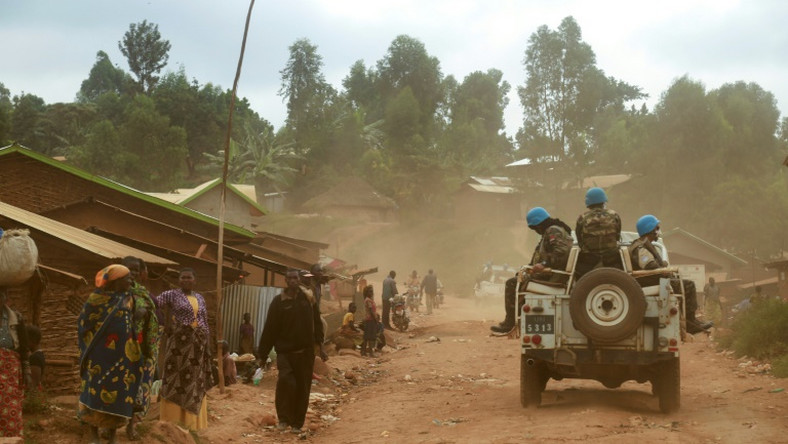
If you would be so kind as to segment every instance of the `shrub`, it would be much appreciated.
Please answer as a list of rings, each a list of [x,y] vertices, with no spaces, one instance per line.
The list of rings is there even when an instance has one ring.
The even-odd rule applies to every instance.
[[[788,355],[788,304],[776,299],[771,299],[754,304],[746,311],[739,314],[732,324],[732,336],[725,338],[721,338],[721,343],[730,342],[730,347],[739,355],[751,356],[757,359],[773,359]]]
[[[782,378],[788,378],[788,354],[786,354],[772,361],[772,372],[774,376]]]

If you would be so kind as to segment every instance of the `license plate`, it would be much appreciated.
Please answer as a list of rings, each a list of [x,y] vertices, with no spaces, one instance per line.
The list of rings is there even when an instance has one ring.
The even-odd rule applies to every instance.
[[[526,333],[533,334],[554,334],[554,315],[527,315],[525,318],[525,325]]]

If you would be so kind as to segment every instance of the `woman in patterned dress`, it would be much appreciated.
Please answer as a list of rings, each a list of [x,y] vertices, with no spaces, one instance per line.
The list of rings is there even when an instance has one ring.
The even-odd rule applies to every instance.
[[[22,418],[22,404],[24,397],[23,384],[29,386],[30,374],[30,368],[28,364],[28,349],[25,324],[20,313],[10,308],[7,304],[7,295],[4,287],[0,287],[0,437],[17,437],[22,436],[23,423]]]
[[[159,342],[159,324],[156,314],[156,306],[147,289],[141,283],[147,270],[145,262],[139,258],[128,256],[123,259],[123,265],[129,268],[132,281],[130,290],[134,298],[134,319],[136,331],[143,332],[145,340],[141,344],[143,364],[143,374],[138,393],[135,400],[134,413],[126,428],[126,433],[129,440],[140,440],[135,428],[135,424],[141,422],[146,415],[150,405],[151,397],[151,386],[154,380],[158,358]]]
[[[123,265],[113,264],[99,271],[96,277],[96,289],[88,298],[78,319],[78,337],[81,354],[80,373],[82,380],[82,392],[79,399],[78,417],[90,426],[90,444],[100,444],[99,428],[109,430],[109,443],[116,443],[116,429],[125,426],[131,418],[143,373],[141,346],[145,339],[144,332],[136,330],[134,319],[134,298],[129,290],[132,282],[129,269]]]
[[[210,386],[211,370],[210,338],[205,300],[200,294],[193,291],[195,279],[194,269],[185,268],[180,271],[179,280],[180,288],[166,291],[155,298],[160,322],[165,326],[165,340],[162,350],[163,363],[160,411],[160,419],[177,423],[192,430],[199,430],[207,427],[207,401],[205,394]]]

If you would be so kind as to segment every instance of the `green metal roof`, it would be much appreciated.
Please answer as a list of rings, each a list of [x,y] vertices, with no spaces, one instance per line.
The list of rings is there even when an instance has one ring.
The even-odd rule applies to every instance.
[[[0,149],[0,156],[8,155],[14,153],[19,153],[26,156],[84,179],[161,207],[216,226],[218,228],[219,220],[215,218],[185,207],[151,196],[127,186],[103,177],[91,174],[81,169],[76,167],[43,155],[21,145],[15,143]],[[255,236],[254,232],[232,224],[225,223],[225,229],[234,233],[251,238]]]
[[[185,205],[214,188],[221,184],[221,180],[217,178],[211,181],[196,192],[190,195],[177,203],[180,205]],[[237,195],[250,205],[255,208],[263,214],[267,214],[268,212],[265,208],[247,196],[231,184],[229,182],[226,187],[229,191]]]

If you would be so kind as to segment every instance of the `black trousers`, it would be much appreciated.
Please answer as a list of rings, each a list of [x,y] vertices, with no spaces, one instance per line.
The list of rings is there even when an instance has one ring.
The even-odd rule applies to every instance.
[[[597,254],[598,253],[588,253],[580,252],[575,266],[575,279],[580,279],[585,274],[598,266],[617,268],[623,270],[623,266],[620,254],[618,250],[614,250],[609,252]]]
[[[391,328],[390,319],[391,299],[384,298],[382,302],[382,320],[384,327]]]
[[[279,422],[286,423],[291,426],[299,428],[303,427],[308,406],[311,387],[311,382],[315,358],[314,349],[310,348],[298,353],[277,353],[277,359],[278,377],[275,396],[275,405]]]
[[[686,316],[688,320],[695,320],[695,313],[698,307],[696,288],[693,281],[685,279],[671,279],[671,286],[675,293],[680,293],[680,287],[683,282],[685,294],[686,312]]]

